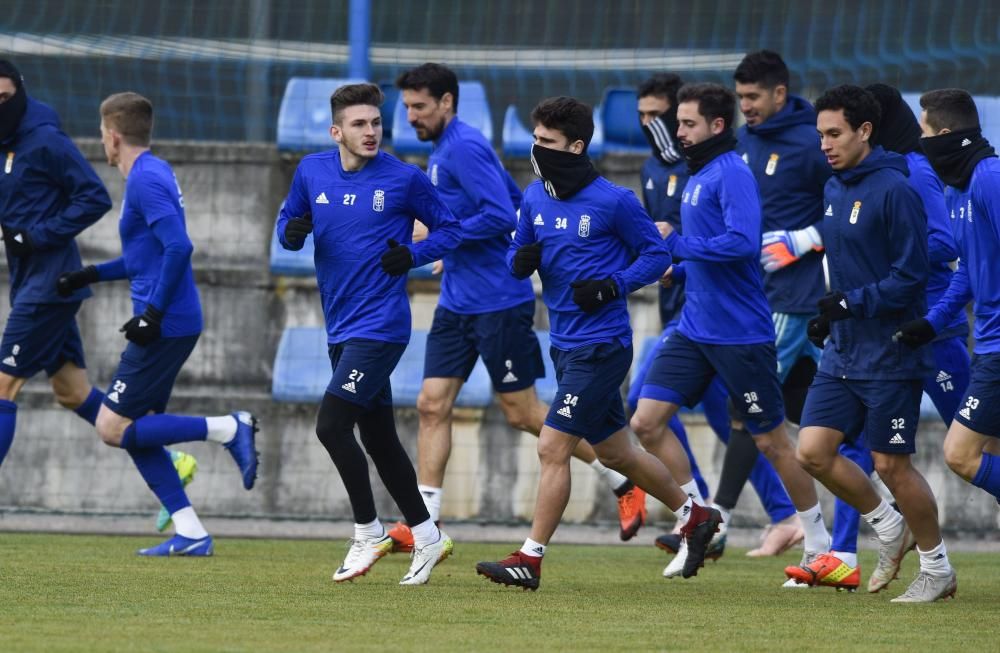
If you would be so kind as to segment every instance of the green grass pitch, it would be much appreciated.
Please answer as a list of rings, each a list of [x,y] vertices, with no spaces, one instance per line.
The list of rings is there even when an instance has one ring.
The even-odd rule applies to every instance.
[[[0,651],[521,651],[773,651],[777,650],[896,651],[997,650],[1000,631],[1000,568],[995,554],[952,554],[960,582],[956,600],[915,606],[889,604],[889,599],[901,593],[917,569],[916,555],[907,556],[900,579],[881,594],[835,592],[831,589],[781,590],[783,565],[797,562],[798,554],[789,553],[778,559],[747,559],[740,550],[731,550],[717,563],[708,563],[697,578],[664,580],[660,574],[669,557],[653,547],[554,545],[545,561],[540,591],[534,593],[496,585],[474,574],[476,561],[504,557],[515,545],[457,542],[455,555],[436,569],[427,587],[398,587],[409,561],[405,555],[388,556],[357,582],[335,585],[329,577],[346,552],[344,542],[218,539],[214,559],[139,559],[134,549],[156,543],[156,538],[18,534],[0,533]],[[873,552],[862,554],[863,584],[874,562]]]

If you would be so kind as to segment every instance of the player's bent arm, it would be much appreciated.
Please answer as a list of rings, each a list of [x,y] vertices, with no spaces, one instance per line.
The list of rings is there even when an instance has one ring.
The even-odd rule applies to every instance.
[[[112,207],[110,196],[92,168],[69,139],[61,134],[42,151],[42,161],[46,172],[69,200],[66,206],[59,214],[45,218],[28,230],[34,250],[43,251],[65,246],[77,235],[105,215]]]
[[[409,197],[411,214],[415,219],[419,218],[429,229],[428,237],[423,241],[411,247],[414,268],[442,258],[458,246],[462,240],[462,225],[442,201],[425,175],[417,171],[411,176]]]
[[[972,298],[971,286],[966,267],[960,259],[958,266],[952,277],[948,287],[936,303],[928,312],[926,317],[933,327],[936,333],[940,333],[958,314]]]
[[[899,185],[889,191],[886,203],[885,218],[887,225],[887,239],[893,250],[893,259],[890,263],[889,276],[862,287],[845,292],[850,310],[856,317],[871,318],[898,312],[919,299],[925,291],[929,271],[926,218],[918,194],[907,185]]]

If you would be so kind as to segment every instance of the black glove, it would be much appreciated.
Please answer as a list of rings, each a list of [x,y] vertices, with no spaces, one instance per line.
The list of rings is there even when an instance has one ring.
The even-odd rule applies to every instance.
[[[400,244],[393,239],[389,239],[387,243],[390,249],[383,254],[381,258],[381,266],[384,272],[391,276],[399,276],[407,273],[413,266],[414,262],[412,254],[409,247]]]
[[[98,272],[95,266],[91,265],[80,270],[63,273],[58,277],[56,284],[57,293],[63,297],[68,297],[78,290],[98,281],[99,277]]]
[[[307,212],[301,217],[296,217],[291,219],[286,223],[285,236],[285,241],[290,245],[297,247],[303,242],[307,235],[313,231],[313,223],[311,217],[311,213]]]
[[[811,343],[820,349],[824,348],[826,339],[830,334],[830,324],[828,319],[823,314],[810,319],[807,325],[807,336]]]
[[[147,305],[143,313],[130,319],[120,329],[128,340],[138,345],[145,347],[160,338],[163,312],[151,305]]]
[[[936,338],[937,334],[934,328],[926,318],[919,318],[907,322],[901,325],[898,331],[893,335],[893,341],[902,342],[908,346],[915,349],[931,342]]]
[[[34,251],[34,245],[27,231],[16,229],[3,228],[3,239],[8,252],[14,257],[23,258],[30,256]]]
[[[831,322],[846,319],[853,316],[848,306],[846,295],[842,292],[838,291],[834,291],[821,298],[818,302],[818,307],[821,315]]]
[[[521,279],[529,277],[540,267],[542,258],[541,249],[542,246],[540,240],[536,242],[522,246],[516,251],[513,260],[513,273],[516,278]]]
[[[586,313],[593,313],[607,303],[612,301],[619,296],[618,286],[612,278],[573,281],[570,285],[573,290],[573,301]]]

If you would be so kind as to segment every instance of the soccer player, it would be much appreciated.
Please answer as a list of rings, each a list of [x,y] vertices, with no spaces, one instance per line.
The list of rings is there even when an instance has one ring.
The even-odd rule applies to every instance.
[[[644,164],[642,171],[643,198],[647,209],[662,231],[667,223],[681,234],[681,200],[688,176],[687,165],[677,138],[677,93],[682,81],[676,74],[661,73],[644,82],[638,89],[638,114],[654,153]],[[761,546],[749,553],[753,556],[775,554],[801,540],[801,530],[793,526],[790,533],[787,522],[794,509],[775,472],[748,435],[745,439],[750,451],[741,450],[742,440],[737,440],[727,449],[722,474],[734,464],[744,465],[742,458],[750,457],[750,479],[773,523],[773,527],[767,530]],[[664,328],[657,350],[676,329],[683,303],[684,264],[675,262],[668,287],[660,286],[660,310]],[[701,402],[708,422],[723,443],[728,443],[730,438],[730,419],[725,388],[717,376],[705,392]],[[716,560],[724,551],[729,516],[736,504],[742,486],[742,482],[720,487],[712,505],[723,515],[724,523],[710,545],[707,557]],[[675,414],[668,424],[687,454],[694,482],[703,500],[708,498],[708,490],[689,446],[683,424]],[[631,411],[635,411],[645,375],[656,353],[655,349],[641,364],[639,373],[631,386],[628,398]],[[671,533],[657,537],[656,546],[669,552],[677,553],[680,542],[679,534]],[[684,488],[693,497],[695,486]]]
[[[397,81],[410,121],[421,140],[434,142],[434,150],[428,160],[428,176],[443,200],[462,223],[462,243],[444,257],[440,299],[428,338],[423,383],[417,402],[420,422],[417,449],[419,487],[432,520],[439,521],[445,471],[451,448],[452,409],[457,396],[481,355],[490,376],[502,410],[511,427],[538,435],[549,408],[538,399],[533,383],[545,373],[538,340],[533,330],[535,306],[534,290],[529,279],[515,279],[506,270],[505,256],[516,224],[515,208],[507,184],[508,177],[490,143],[478,131],[456,117],[460,90],[455,72],[441,64],[427,63],[402,73]],[[622,540],[631,539],[645,520],[645,493],[620,474],[600,463],[589,444],[581,440],[574,456],[593,467],[618,498]],[[399,522],[390,532],[396,551],[412,551],[413,537],[407,525]]]
[[[376,513],[365,452],[371,457],[380,477],[411,528],[414,542],[412,563],[400,585],[426,584],[434,566],[452,553],[453,541],[431,519],[418,489],[416,475],[396,431],[389,378],[407,346],[411,328],[409,301],[406,292],[407,270],[441,258],[456,247],[462,239],[461,226],[437,194],[426,174],[380,150],[383,129],[379,109],[384,97],[377,84],[353,84],[340,87],[331,96],[332,125],[330,133],[338,148],[302,158],[277,221],[277,235],[285,249],[300,250],[307,234],[314,233],[317,278],[326,321],[332,374],[317,417],[317,434],[345,484],[355,520],[355,534],[345,560],[332,576],[337,583],[362,576],[394,546]],[[430,235],[417,245],[411,242],[415,218],[429,227]],[[354,436],[357,424],[364,452]]]
[[[55,280],[62,271],[82,266],[74,237],[111,209],[111,200],[100,179],[70,139],[60,130],[58,117],[50,107],[28,96],[21,74],[10,61],[0,60],[0,155],[5,163],[0,179],[0,216],[10,276],[10,308],[0,346],[0,464],[5,458],[15,434],[18,394],[27,380],[42,370],[48,374],[55,399],[93,425],[103,396],[87,379],[82,343],[75,316],[83,300],[91,294],[84,289],[63,297],[56,292]]]
[[[166,445],[192,441],[212,441],[224,445],[238,465],[245,489],[252,489],[256,477],[257,455],[254,446],[256,419],[245,411],[217,417],[193,417],[164,414],[177,374],[195,346],[202,328],[202,312],[190,262],[193,247],[187,235],[182,192],[169,165],[149,152],[153,123],[153,108],[148,99],[130,92],[109,95],[100,106],[102,142],[109,165],[117,168],[126,180],[119,225],[123,255],[111,261],[61,274],[53,285],[61,295],[69,296],[95,282],[129,279],[134,315],[121,329],[128,343],[96,419],[97,432],[106,444],[126,450],[152,491],[167,510],[175,526],[175,535],[161,544],[138,552],[145,556],[210,556],[213,552],[214,544],[190,503]]]
[[[685,526],[681,529],[691,553],[683,577],[695,576],[703,561],[707,545],[721,520],[718,512],[695,504],[675,482],[661,460],[630,442],[620,388],[632,361],[632,341],[626,302],[627,294],[658,279],[670,264],[670,255],[652,222],[632,193],[599,176],[586,153],[594,128],[591,107],[573,98],[559,97],[543,100],[531,113],[534,125],[533,166],[540,179],[526,188],[515,236],[506,258],[512,275],[525,279],[537,270],[543,283],[543,299],[549,310],[553,356],[558,384],[557,401],[550,409],[539,437],[540,480],[531,533],[521,548],[499,562],[479,562],[475,570],[495,582],[535,590],[539,586],[542,558],[567,504],[570,491],[570,458],[580,439],[588,440],[603,463],[621,473],[668,506]]]
[[[718,84],[693,84],[681,88],[678,95],[678,133],[691,174],[682,201],[683,237],[670,228],[665,242],[675,256],[682,259],[687,272],[686,299],[676,333],[661,347],[644,381],[632,426],[645,448],[676,467],[686,463],[682,448],[664,424],[684,405],[696,406],[714,376],[720,376],[758,447],[773,464],[804,520],[806,557],[828,551],[829,541],[812,481],[796,462],[791,441],[786,432],[774,343],[774,328],[764,293],[758,261],[760,241],[760,201],[753,175],[734,150],[736,143],[731,127],[735,111],[735,96]],[[691,551],[683,546],[663,574],[673,577]],[[679,481],[688,482],[690,474],[675,473]]]
[[[826,340],[819,369],[806,397],[797,455],[803,466],[837,496],[856,508],[876,532],[880,545],[879,559],[868,589],[876,592],[896,577],[900,560],[915,540],[920,559],[920,572],[907,590],[892,602],[929,602],[954,594],[957,582],[940,535],[936,503],[929,485],[912,463],[923,381],[933,368],[930,348],[911,349],[892,338],[903,323],[925,314],[925,289],[929,272],[926,216],[919,196],[908,183],[906,159],[871,144],[871,134],[879,129],[880,107],[873,94],[862,88],[845,84],[829,90],[816,101],[817,123],[823,152],[835,172],[825,187],[823,232],[832,290],[818,302],[820,314],[809,322],[809,337]],[[879,495],[865,471],[838,451],[839,445],[864,431],[876,470],[896,501],[900,513]]]
[[[880,104],[880,123],[870,139],[873,145],[904,156],[909,170],[908,183],[920,196],[927,219],[928,253],[930,269],[926,290],[927,305],[933,306],[947,288],[953,274],[949,264],[957,258],[957,249],[950,230],[945,206],[943,187],[920,150],[921,131],[917,120],[897,89],[884,84],[875,84],[865,87]],[[923,391],[929,395],[946,425],[950,424],[969,381],[969,357],[966,345],[968,323],[963,310],[959,311],[931,344],[935,370],[923,380]],[[821,556],[802,571],[794,570],[798,579],[807,586],[816,585],[855,589],[860,585],[860,569],[857,563],[857,545],[859,513],[850,505],[837,497],[833,523],[833,545],[829,556]],[[862,436],[841,445],[840,452],[870,475],[873,469],[873,461]],[[882,582],[878,577],[872,576],[872,583]]]
[[[764,286],[775,327],[779,380],[782,384],[786,413],[791,421],[799,422],[806,391],[815,373],[820,351],[807,339],[806,326],[825,287],[821,238],[816,226],[823,218],[823,188],[832,171],[818,147],[819,140],[815,130],[815,112],[807,100],[790,93],[790,76],[786,64],[778,53],[766,49],[746,55],[734,72],[735,89],[746,124],[737,133],[737,150],[748,164],[758,184],[761,199],[762,237],[761,262],[765,272]],[[799,521],[781,487],[771,484],[769,488],[787,507],[784,520],[771,525],[762,548],[775,556],[803,536]],[[723,469],[719,487],[732,488],[737,497],[748,470],[745,455],[743,466],[735,465]],[[734,438],[735,443],[748,440],[748,434],[744,428]]]
[[[996,262],[1000,247],[1000,165],[993,147],[982,135],[977,108],[973,99],[965,90],[943,89],[925,93],[920,100],[921,108],[922,148],[934,170],[946,186],[945,197],[952,233],[958,246],[960,262],[948,288],[926,316],[903,324],[898,338],[915,348],[945,333],[954,316],[962,312],[965,304],[972,299],[975,319],[975,341],[970,383],[964,394],[965,399],[950,425],[944,444],[945,459],[950,468],[964,479],[1000,500],[1000,400],[997,395],[1000,384],[1000,318],[996,309],[1000,302],[1000,280]]]

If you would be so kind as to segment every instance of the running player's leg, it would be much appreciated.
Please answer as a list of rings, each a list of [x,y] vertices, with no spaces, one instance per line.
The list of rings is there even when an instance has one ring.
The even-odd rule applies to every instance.
[[[989,493],[1000,501],[1000,456],[992,452],[1000,435],[1000,354],[978,354],[971,366],[970,382],[945,439],[944,448],[945,461],[954,472],[967,481]]]

